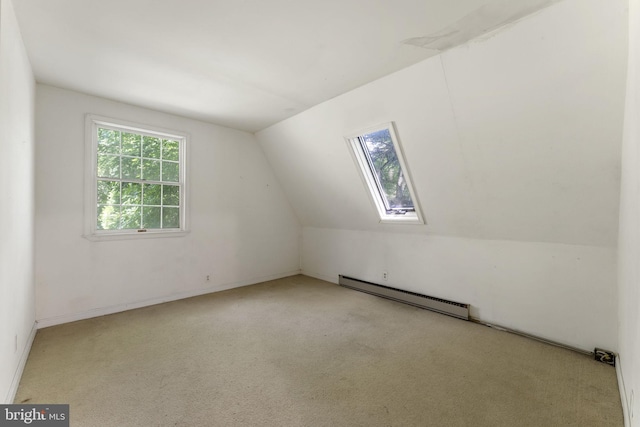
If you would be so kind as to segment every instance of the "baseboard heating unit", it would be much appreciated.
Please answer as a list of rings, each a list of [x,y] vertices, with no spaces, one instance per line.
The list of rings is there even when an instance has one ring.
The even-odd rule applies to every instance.
[[[389,299],[419,307],[466,320],[469,320],[469,304],[465,304],[428,296],[412,292],[394,288],[339,275],[339,285],[345,287]]]

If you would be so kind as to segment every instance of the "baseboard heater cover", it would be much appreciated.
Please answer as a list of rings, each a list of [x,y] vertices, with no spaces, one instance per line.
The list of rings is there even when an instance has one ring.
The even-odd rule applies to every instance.
[[[345,276],[339,274],[339,285],[345,287],[393,300],[405,303],[462,319],[469,320],[469,304],[465,304],[428,296],[412,292],[377,284]]]

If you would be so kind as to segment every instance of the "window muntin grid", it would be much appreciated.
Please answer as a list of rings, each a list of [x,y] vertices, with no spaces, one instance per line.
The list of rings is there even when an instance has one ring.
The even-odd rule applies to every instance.
[[[95,156],[96,232],[104,232],[122,230],[136,230],[140,232],[148,230],[173,230],[182,228],[184,211],[182,204],[184,187],[181,173],[184,163],[181,155],[185,139],[153,132],[143,132],[106,124],[96,124],[95,129]]]

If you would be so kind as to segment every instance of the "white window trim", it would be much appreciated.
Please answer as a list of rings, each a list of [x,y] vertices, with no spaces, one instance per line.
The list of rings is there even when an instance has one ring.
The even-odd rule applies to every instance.
[[[84,232],[83,237],[92,241],[139,239],[175,237],[184,236],[189,233],[188,226],[188,207],[187,202],[188,196],[187,167],[187,150],[189,135],[186,133],[97,115],[87,114],[85,120],[85,177]],[[144,135],[157,136],[180,140],[180,178],[181,186],[180,199],[181,215],[180,219],[181,223],[179,229],[150,229],[143,232],[136,230],[98,230],[96,225],[97,211],[97,126],[115,127]]]
[[[406,224],[425,224],[424,218],[421,211],[418,199],[413,186],[410,171],[404,159],[404,154],[401,147],[395,129],[393,121],[376,126],[370,127],[349,135],[345,137],[351,153],[372,202],[380,218],[380,223]],[[388,214],[383,200],[375,180],[374,174],[369,165],[366,156],[360,143],[359,137],[366,134],[381,130],[388,129],[406,182],[414,205],[414,212],[408,212],[403,215],[392,214]]]

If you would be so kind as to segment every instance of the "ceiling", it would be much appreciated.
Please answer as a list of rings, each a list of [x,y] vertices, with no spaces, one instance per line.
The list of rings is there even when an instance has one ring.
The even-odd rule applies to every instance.
[[[43,83],[252,132],[262,129],[343,93],[401,69],[509,23],[558,1],[552,0],[311,0],[13,0],[24,40],[37,81]]]

